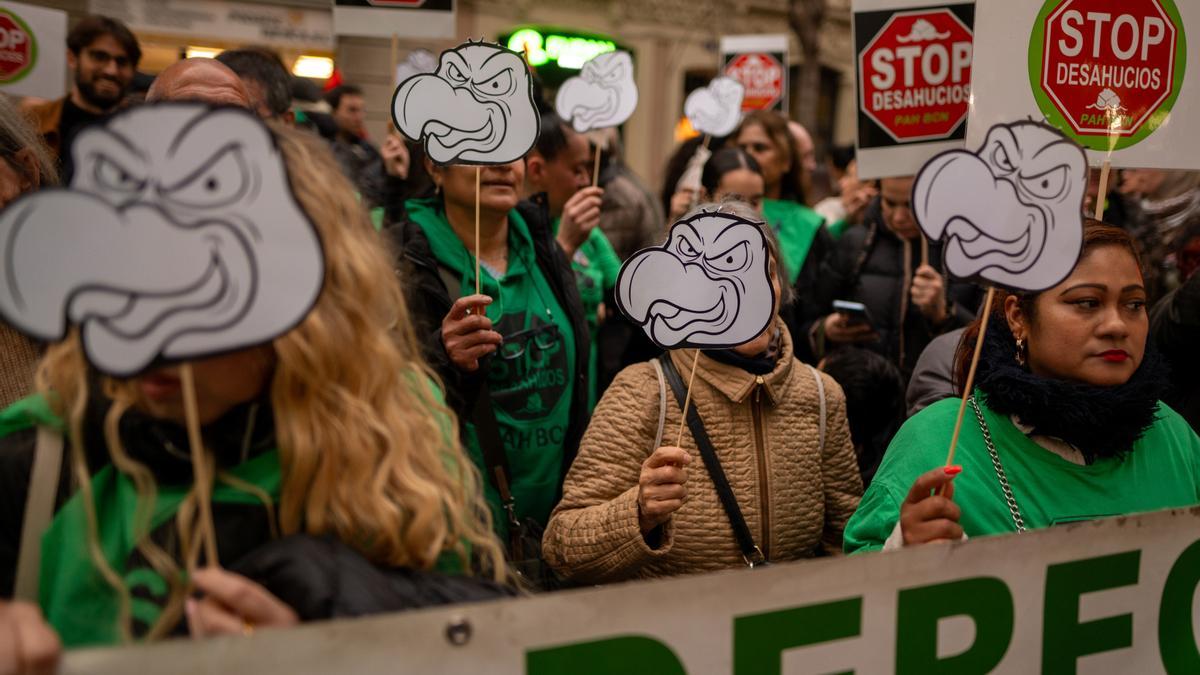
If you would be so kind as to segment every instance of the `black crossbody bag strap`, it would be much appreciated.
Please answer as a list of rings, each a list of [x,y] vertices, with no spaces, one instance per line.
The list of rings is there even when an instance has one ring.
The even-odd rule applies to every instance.
[[[697,445],[706,468],[715,487],[747,565],[752,567],[766,562],[760,548],[756,545],[718,458],[714,447],[708,435],[693,401],[685,413],[687,424]],[[687,388],[680,374],[674,365],[668,353],[659,357],[667,381],[674,393],[679,407],[683,408],[687,395]]]

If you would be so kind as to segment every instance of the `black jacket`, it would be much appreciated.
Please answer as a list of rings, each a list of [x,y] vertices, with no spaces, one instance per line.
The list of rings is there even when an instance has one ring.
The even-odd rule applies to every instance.
[[[1171,389],[1166,401],[1186,419],[1193,429],[1200,433],[1200,358],[1197,354],[1197,349],[1200,345],[1200,273],[1197,273],[1181,286],[1158,302],[1153,309],[1150,319],[1150,330],[1152,338],[1159,349],[1169,362],[1171,370]]]
[[[946,278],[947,319],[938,325],[932,324],[910,300],[911,276],[920,264],[920,244],[917,239],[907,243],[891,232],[883,222],[880,201],[877,197],[868,208],[863,225],[847,229],[820,263],[820,271],[809,288],[803,289],[797,303],[797,323],[801,329],[814,327],[814,323],[832,312],[834,300],[845,300],[865,304],[880,338],[879,342],[857,345],[880,353],[900,367],[906,382],[922,350],[938,335],[964,326],[973,320],[981,297],[980,289],[974,285]],[[942,248],[939,242],[929,242],[929,264],[943,274]],[[904,268],[904,247],[911,247],[911,269],[906,279]],[[824,352],[818,335],[814,358],[821,358]],[[809,337],[809,333],[802,333],[798,341]]]
[[[457,415],[461,425],[470,420],[488,367],[484,363],[475,373],[464,373],[453,365],[444,349],[440,333],[442,321],[449,312],[454,300],[442,279],[438,263],[420,225],[407,218],[387,231],[400,252],[399,268],[409,310],[426,358],[444,383],[447,403]],[[575,370],[570,422],[563,443],[563,463],[560,485],[577,452],[579,442],[588,423],[588,391],[589,333],[573,270],[555,239],[544,195],[537,195],[530,200],[518,204],[517,211],[527,224],[533,242],[535,262],[551,286],[555,298],[568,316],[574,336]]]

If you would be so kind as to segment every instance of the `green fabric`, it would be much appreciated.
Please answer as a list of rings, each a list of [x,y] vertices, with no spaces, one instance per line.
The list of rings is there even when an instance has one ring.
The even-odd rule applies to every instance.
[[[68,648],[119,643],[119,595],[94,567],[89,549],[83,493],[78,491],[60,508],[42,540],[39,601],[45,616]],[[91,482],[99,532],[99,543],[107,564],[121,574],[125,584],[134,594],[131,605],[133,618],[146,625],[152,625],[160,615],[161,607],[148,597],[165,597],[169,585],[135,553],[135,520],[138,495],[131,480],[109,464],[95,474]],[[30,396],[0,411],[0,438],[39,425],[61,430],[65,427],[42,396]],[[263,490],[277,505],[282,484],[278,450],[269,450],[226,472]],[[150,524],[151,532],[171,520],[190,489],[189,485],[159,485]],[[223,483],[215,484],[212,497],[213,503],[261,505],[260,497]],[[448,549],[439,557],[434,569],[447,574],[465,573],[460,557]],[[427,381],[439,401],[443,394],[431,381]]]
[[[382,230],[385,217],[385,209],[382,207],[376,207],[369,210],[370,221],[377,232]]]
[[[826,226],[827,230],[833,239],[838,239],[849,226],[849,222],[844,218]]]
[[[823,218],[814,211],[803,205],[789,200],[765,199],[761,202],[764,217],[775,230],[778,235],[784,267],[788,276],[789,284],[794,284],[802,268],[817,233],[823,224]]]
[[[523,218],[514,210],[509,213],[508,270],[498,279],[482,268],[481,291],[494,300],[485,310],[496,331],[506,338],[519,331],[555,325],[559,336],[550,343],[551,333],[542,332],[535,338],[547,345],[544,350],[528,338],[509,343],[490,359],[488,379],[492,402],[512,476],[512,489],[518,518],[530,517],[545,525],[557,494],[562,471],[563,443],[570,420],[575,368],[574,337],[571,322],[536,262],[532,239]],[[439,201],[429,199],[408,201],[409,217],[422,229],[438,262],[460,276],[459,296],[474,293],[474,259],[447,221]],[[497,531],[503,538],[507,534],[506,519],[491,481],[485,479],[485,495],[492,509]],[[485,472],[481,447],[473,425],[467,424],[466,446],[471,459]],[[512,359],[502,358],[502,352],[514,353],[523,348],[524,352]]]
[[[590,344],[588,370],[589,377],[588,406],[589,414],[598,402],[598,369],[599,351],[598,347],[599,319],[599,309],[608,293],[614,289],[621,265],[621,261],[604,232],[595,227],[573,256],[572,264],[591,340]],[[558,232],[560,219],[555,219],[553,226],[554,232]]]
[[[1010,420],[981,405],[1003,466],[1027,528],[1036,529],[1064,523],[1171,508],[1187,507],[1200,502],[1200,439],[1177,413],[1161,403],[1157,420],[1123,461],[1115,458],[1104,459],[1087,466],[1074,464],[1039,446],[1016,427]],[[916,477],[944,463],[960,400],[942,400],[914,416],[903,426],[887,449],[882,464],[845,531],[844,546],[848,553],[880,549],[898,521],[900,504],[905,500]],[[968,538],[1016,532],[974,413],[968,406],[955,458],[964,470],[954,481],[954,501],[962,508],[961,524]]]

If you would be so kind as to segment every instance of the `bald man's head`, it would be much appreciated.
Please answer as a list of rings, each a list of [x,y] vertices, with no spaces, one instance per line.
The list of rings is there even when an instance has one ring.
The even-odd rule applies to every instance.
[[[201,102],[216,105],[226,105],[249,108],[251,104],[249,95],[243,82],[230,68],[212,59],[192,58],[177,62],[160,73],[151,85],[146,98],[147,102],[170,101]]]

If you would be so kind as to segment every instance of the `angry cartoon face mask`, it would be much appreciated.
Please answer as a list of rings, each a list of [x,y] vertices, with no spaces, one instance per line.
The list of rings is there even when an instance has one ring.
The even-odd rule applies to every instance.
[[[46,190],[22,197],[0,213],[0,314],[10,324],[38,340],[61,341],[72,324],[80,326],[86,357],[100,371],[119,377],[134,375],[159,359],[190,360],[260,344],[286,332],[303,320],[316,301],[324,279],[324,257],[316,229],[294,198],[282,156],[269,130],[248,111],[195,104],[163,104],[131,108],[83,131],[73,143],[75,174],[69,189]]]
[[[418,74],[401,83],[395,93],[392,106],[393,119],[397,128],[410,139],[424,141],[427,154],[433,161],[443,165],[457,163],[484,164],[507,164],[524,156],[533,146],[539,134],[540,120],[533,94],[533,84],[524,60],[515,52],[489,43],[467,43],[442,53],[437,71],[431,74]]]
[[[771,257],[762,225],[730,214],[705,212],[674,224],[664,245],[641,250],[624,263],[617,278],[616,301],[619,309],[636,324],[640,325],[653,342],[664,349],[695,347],[707,349],[730,348],[752,341],[763,333],[774,319],[776,298],[771,276]]]

